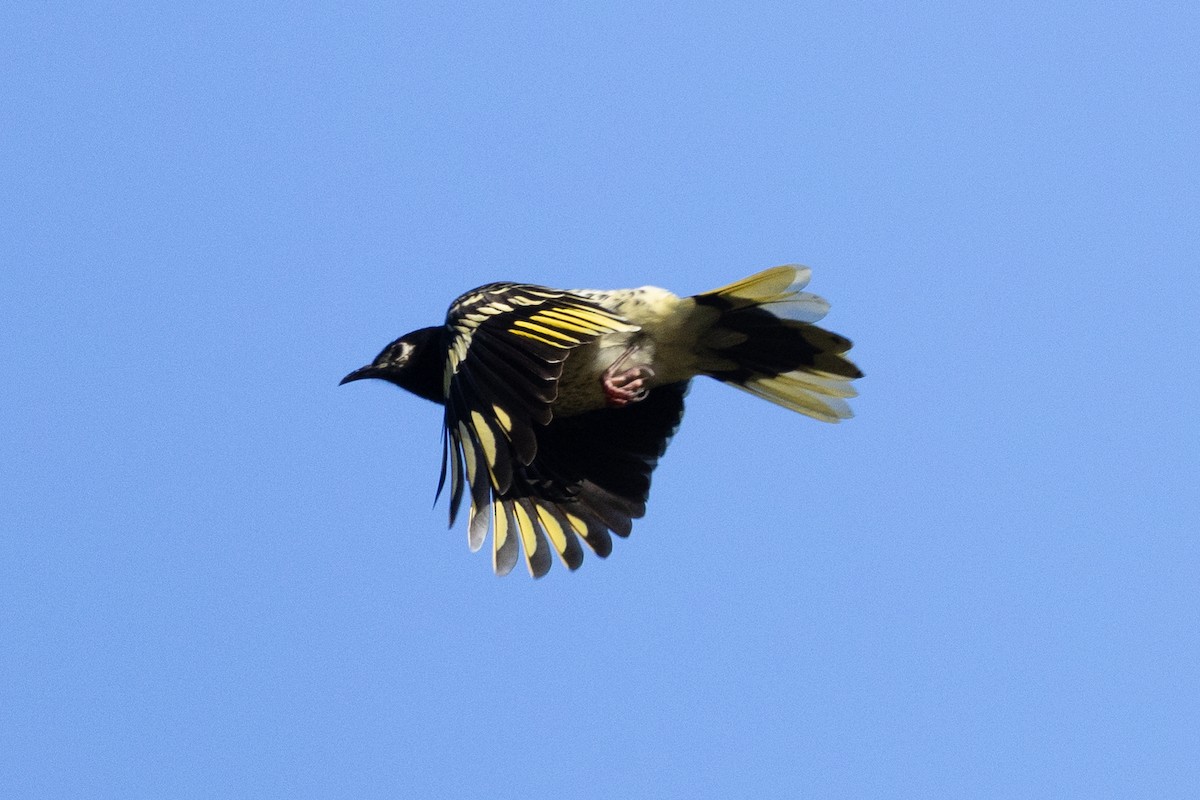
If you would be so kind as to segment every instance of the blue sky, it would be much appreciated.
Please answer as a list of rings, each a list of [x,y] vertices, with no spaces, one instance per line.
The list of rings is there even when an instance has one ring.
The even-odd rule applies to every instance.
[[[1197,427],[1200,16],[1192,4],[470,4],[224,4],[13,4],[1,10],[0,351],[6,377],[0,429],[0,795],[25,798],[376,797],[1195,797],[1200,791]],[[437,322],[460,291],[501,278],[597,289],[650,283],[688,294],[788,261],[806,263],[866,374],[851,422],[826,427],[710,382],[694,385],[684,425],[657,472],[648,514],[606,562],[590,557],[579,572],[497,579],[432,503],[440,455],[438,409],[383,384],[335,385],[396,335]]]

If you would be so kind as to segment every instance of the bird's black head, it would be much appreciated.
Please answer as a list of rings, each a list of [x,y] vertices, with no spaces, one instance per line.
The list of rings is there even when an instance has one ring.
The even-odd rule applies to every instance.
[[[419,396],[443,404],[442,383],[446,352],[444,326],[437,326],[417,330],[394,341],[385,347],[372,363],[350,373],[341,380],[340,384],[368,378],[386,380]]]

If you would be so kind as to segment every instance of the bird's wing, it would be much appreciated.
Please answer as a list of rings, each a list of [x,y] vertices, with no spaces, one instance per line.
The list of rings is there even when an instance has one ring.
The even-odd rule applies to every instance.
[[[538,452],[531,464],[517,469],[510,490],[494,496],[493,564],[497,574],[505,574],[516,565],[519,539],[530,573],[539,578],[551,565],[550,544],[567,567],[576,570],[583,560],[579,537],[598,555],[605,558],[612,550],[610,531],[624,537],[630,534],[632,519],[643,516],[652,473],[682,418],[688,381],[654,387],[642,401],[617,409],[603,409],[555,419],[536,431]]]
[[[611,333],[638,331],[638,327],[582,296],[532,285],[503,283],[484,286],[457,299],[448,311],[449,351],[442,382],[445,402],[443,467],[439,495],[450,476],[450,521],[453,526],[466,486],[471,489],[469,539],[472,549],[480,548],[488,530],[493,494],[501,498],[512,492],[515,483],[528,485],[527,473],[540,451],[538,432],[552,421],[552,406],[565,359],[574,349]],[[525,531],[519,510],[504,507],[516,516],[517,530]]]

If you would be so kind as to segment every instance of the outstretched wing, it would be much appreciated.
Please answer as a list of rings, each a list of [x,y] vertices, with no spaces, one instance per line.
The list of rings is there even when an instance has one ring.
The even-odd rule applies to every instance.
[[[630,535],[632,520],[644,514],[652,473],[682,418],[688,381],[653,388],[644,400],[619,409],[605,409],[554,419],[537,432],[537,455],[529,465],[517,468],[510,490],[493,494],[493,565],[498,575],[511,571],[517,560],[519,540],[532,576],[541,577],[551,566],[551,545],[568,568],[575,569],[582,563],[583,552],[578,540],[582,538],[597,555],[605,557],[612,551],[611,531],[622,537]]]
[[[466,486],[472,491],[468,539],[473,550],[481,546],[488,530],[492,496],[510,492],[519,473],[533,463],[539,449],[537,431],[552,421],[551,407],[565,360],[572,351],[607,334],[635,332],[639,328],[582,296],[533,285],[500,283],[483,286],[455,300],[448,313],[449,349],[442,386],[445,403],[443,464],[439,495],[450,477],[450,521],[453,526]]]

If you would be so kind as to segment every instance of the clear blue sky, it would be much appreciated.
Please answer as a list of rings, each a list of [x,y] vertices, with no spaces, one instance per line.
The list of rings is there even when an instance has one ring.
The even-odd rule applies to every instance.
[[[0,12],[0,309],[4,382],[0,439],[0,796],[15,798],[1200,797],[1199,430],[1196,419],[1200,333],[1200,15],[1194,4],[580,4],[312,4],[8,3]],[[652,283],[690,294],[787,261],[806,263],[866,374],[851,422],[827,427],[711,382],[694,386],[685,423],[658,471],[647,516],[609,558],[535,582],[519,571],[499,580],[432,503],[440,455],[438,409],[383,384],[336,385],[398,334],[437,322],[458,292],[500,278],[596,288]]]

